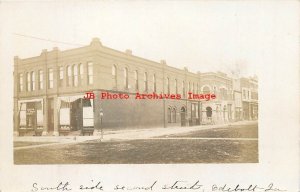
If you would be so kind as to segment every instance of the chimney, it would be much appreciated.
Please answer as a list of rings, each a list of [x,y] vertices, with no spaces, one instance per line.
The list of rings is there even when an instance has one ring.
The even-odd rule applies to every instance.
[[[99,47],[103,46],[102,45],[102,44],[99,38],[95,37],[96,38],[93,38],[90,44],[90,46]]]
[[[166,65],[166,61],[165,60],[161,60],[160,63]]]
[[[132,55],[132,50],[128,49],[126,49],[125,53],[128,55]]]

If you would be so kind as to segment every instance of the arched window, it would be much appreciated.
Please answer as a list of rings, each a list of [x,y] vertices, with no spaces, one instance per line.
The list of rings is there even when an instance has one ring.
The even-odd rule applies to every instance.
[[[220,88],[220,95],[222,99],[226,99],[227,97],[227,92],[225,88]]]
[[[31,77],[29,72],[28,71],[26,75],[27,77],[27,91],[31,91]]]
[[[153,74],[153,91],[156,92],[156,76],[157,75]]]
[[[53,80],[54,80],[53,74],[53,70],[54,69],[50,68],[48,70],[48,87],[49,89],[53,88],[53,82],[54,84]]]
[[[31,85],[33,92],[35,89],[35,73],[33,70],[31,73]]]
[[[192,88],[192,92],[195,93],[195,86],[193,81]]]
[[[124,71],[124,88],[127,89],[129,88],[128,81],[128,70],[125,66]]]
[[[114,64],[112,67],[112,76],[113,84],[113,88],[117,88],[117,68]]]
[[[20,73],[19,76],[19,91],[23,91],[23,73]]]
[[[144,74],[144,91],[148,91],[148,75],[146,71]]]
[[[182,90],[183,98],[187,97],[186,96],[185,83],[185,81],[182,81]]]
[[[210,93],[210,88],[208,86],[204,86],[202,90],[204,94],[206,94]]]
[[[166,82],[167,86],[167,94],[170,94],[170,81],[168,77],[167,78]]]
[[[89,62],[87,63],[88,67],[87,65],[88,69],[88,85],[92,85],[93,83],[93,73],[94,75],[93,70],[93,63],[92,62]]]
[[[74,65],[73,66],[73,84],[74,86],[78,86],[78,68],[76,64]]]
[[[207,108],[206,106],[206,115],[208,118],[212,117],[212,109],[209,105]]]
[[[38,86],[40,90],[43,89],[43,70],[39,70],[38,82]]]
[[[72,71],[71,66],[67,66],[67,86],[71,86],[72,78]]]
[[[83,85],[83,64],[79,64],[78,68],[79,70],[79,85]]]
[[[63,67],[60,67],[59,70],[59,85],[60,87],[63,86],[64,70]]]
[[[173,123],[176,123],[176,108],[173,108],[172,111],[172,117]]]
[[[139,84],[138,75],[138,71],[136,70],[134,71],[135,85],[135,89],[138,90],[139,88]]]

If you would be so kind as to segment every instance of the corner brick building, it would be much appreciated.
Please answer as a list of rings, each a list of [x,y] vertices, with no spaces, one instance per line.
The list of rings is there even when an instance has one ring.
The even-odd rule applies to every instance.
[[[99,39],[94,38],[90,44],[83,47],[62,51],[55,47],[52,51],[43,50],[39,56],[23,59],[14,57],[14,135],[57,135],[64,132],[74,132],[74,134],[81,134],[83,129],[101,129],[156,127],[185,126],[199,125],[207,122],[216,123],[239,120],[243,118],[241,114],[237,115],[235,93],[232,79],[221,73],[191,73],[186,67],[182,70],[167,65],[165,61],[156,62],[134,56],[130,49],[123,52],[111,49],[102,45]],[[134,96],[136,92],[143,93],[162,93],[181,94],[182,99],[157,99],[135,100]],[[213,93],[217,94],[217,99],[209,101],[187,99],[188,92],[199,93]],[[125,93],[131,95],[130,99],[118,99],[112,100],[99,98],[102,92],[119,93]],[[87,91],[95,93],[95,100],[82,99]],[[241,102],[241,98],[237,97]]]

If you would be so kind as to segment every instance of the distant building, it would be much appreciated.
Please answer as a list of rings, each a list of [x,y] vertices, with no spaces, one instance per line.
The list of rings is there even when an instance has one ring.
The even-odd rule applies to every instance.
[[[203,123],[216,123],[214,124],[230,122],[235,120],[235,103],[233,95],[233,85],[232,78],[228,77],[227,74],[220,72],[216,73],[211,72],[207,73],[201,73],[201,93],[208,93],[212,92],[212,93],[216,94],[216,100],[207,101],[203,101],[202,108]]]
[[[253,77],[249,78],[241,78],[240,80],[240,84],[241,88],[242,96],[243,119],[248,120],[257,120],[258,118],[258,82],[256,77]]]
[[[187,126],[199,125],[207,122],[211,106],[211,120],[222,123],[237,120],[236,109],[241,107],[234,100],[233,81],[224,73],[191,73],[186,67],[182,70],[167,65],[165,61],[156,62],[141,58],[133,55],[131,49],[122,52],[103,46],[98,38],[94,38],[90,44],[83,47],[62,51],[55,47],[52,51],[43,50],[39,56],[23,59],[16,56],[14,60],[14,135],[52,135],[67,134],[71,132],[78,135],[89,129],[92,133],[95,129],[103,128],[107,129],[124,128]],[[153,99],[135,100],[134,96],[136,92],[141,93],[149,93],[180,94],[182,99]],[[188,99],[188,92],[197,93],[215,93],[217,97],[216,101],[204,101]],[[100,99],[101,94],[105,92],[116,93],[124,93],[130,95],[130,99]],[[86,92],[92,92],[96,95],[94,100],[83,99]],[[251,109],[256,110],[255,105],[251,104]],[[249,112],[255,120],[255,113]],[[255,87],[251,87],[251,91],[255,92]]]

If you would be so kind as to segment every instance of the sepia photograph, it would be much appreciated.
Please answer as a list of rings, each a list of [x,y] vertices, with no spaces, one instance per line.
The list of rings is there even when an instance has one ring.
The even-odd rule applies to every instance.
[[[192,191],[203,192],[284,192],[297,192],[295,185],[299,180],[299,108],[299,1],[225,1],[221,0],[165,1],[121,1],[83,0],[62,1],[50,0],[46,1],[0,1],[0,16],[1,108],[0,157],[0,178],[0,192],[103,191],[113,192],[120,191],[142,192],[147,191],[170,192]]]
[[[249,42],[230,41],[234,35],[239,35],[240,40],[244,38],[244,31],[236,25],[240,18],[226,13],[230,27],[227,31],[218,31],[211,35],[203,30],[205,23],[225,13],[217,13],[211,18],[202,19],[206,14],[195,11],[198,16],[188,17],[193,21],[203,25],[184,29],[180,28],[182,39],[177,48],[170,49],[165,41],[174,41],[178,38],[178,33],[170,29],[159,30],[147,35],[158,36],[156,46],[150,43],[146,33],[137,40],[134,35],[126,36],[129,49],[121,50],[111,47],[100,40],[115,41],[123,36],[106,36],[102,28],[108,28],[102,20],[100,14],[94,13],[98,23],[93,30],[98,31],[99,37],[92,37],[78,29],[69,30],[65,35],[81,34],[73,41],[63,38],[57,34],[46,31],[40,34],[20,30],[12,34],[17,43],[28,51],[16,51],[13,58],[14,92],[14,164],[85,164],[110,163],[117,164],[194,163],[258,163],[258,76],[254,73],[255,61],[249,54],[239,52],[233,53],[239,47],[248,46]],[[189,50],[181,57],[176,56],[176,50],[204,46],[201,42],[202,36],[209,36],[205,41],[210,47],[206,48],[209,55],[205,57],[201,50]],[[179,16],[177,21],[171,20],[159,24],[175,27],[187,24]],[[141,33],[143,29],[134,29],[129,22],[127,33]],[[91,40],[82,46],[76,46],[81,37]],[[167,49],[159,53],[147,54],[148,50],[153,50],[158,45],[157,51]],[[43,50],[28,50],[27,46],[35,45]],[[169,35],[166,40],[156,34],[162,32]],[[228,38],[224,41],[216,44],[214,38]],[[85,20],[89,22],[82,25],[91,26],[95,20]],[[67,41],[72,43],[72,48],[64,48]],[[221,27],[212,23],[211,30]],[[157,19],[149,17],[154,26]],[[161,55],[168,59],[156,60]],[[232,51],[224,48],[223,46],[232,47]],[[137,51],[129,47],[138,47]],[[72,24],[78,26],[77,21]],[[117,25],[122,21],[115,21]],[[110,13],[104,15],[110,17]]]

